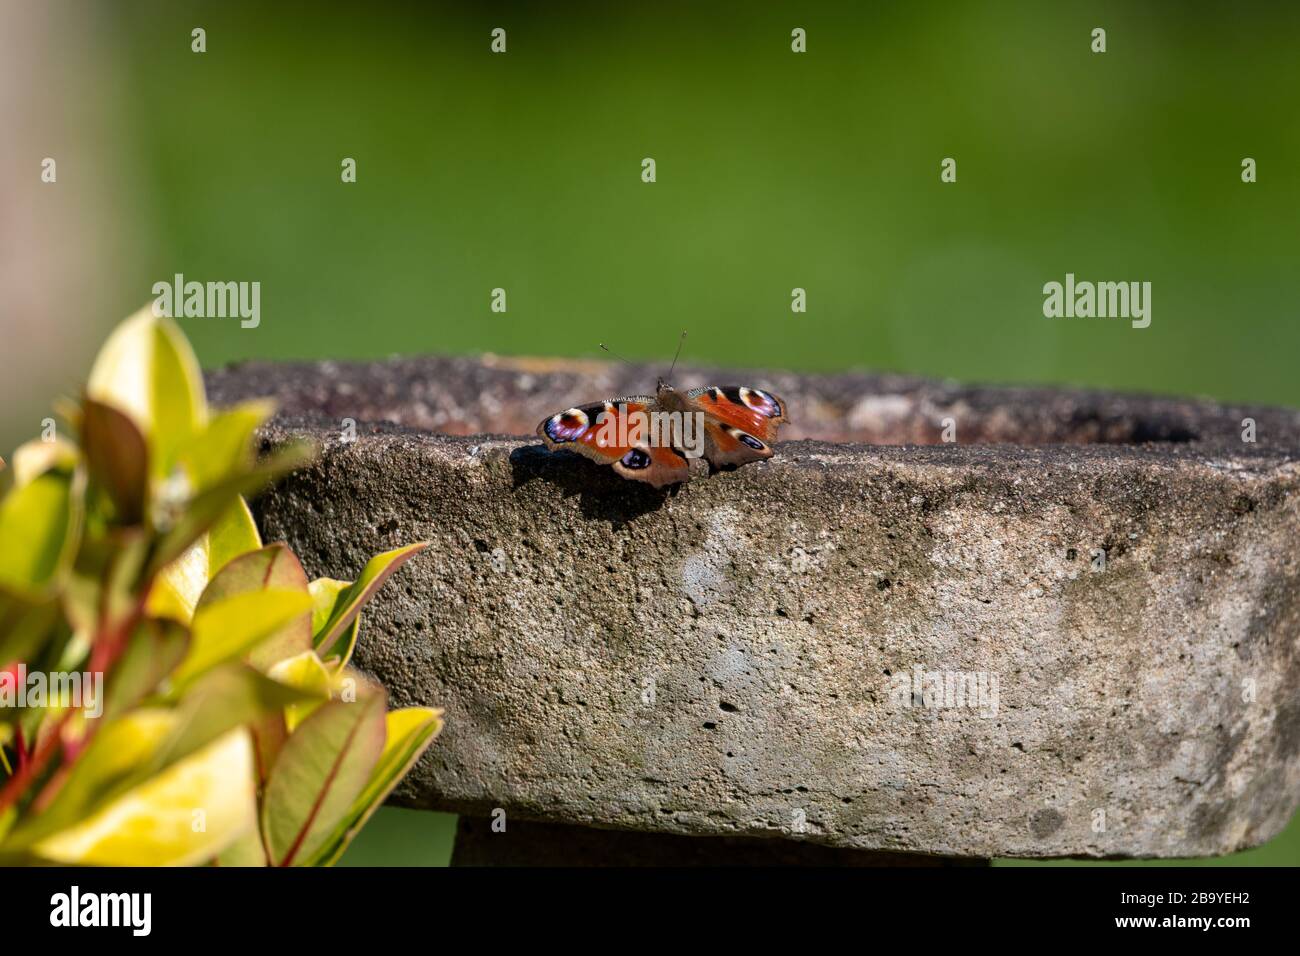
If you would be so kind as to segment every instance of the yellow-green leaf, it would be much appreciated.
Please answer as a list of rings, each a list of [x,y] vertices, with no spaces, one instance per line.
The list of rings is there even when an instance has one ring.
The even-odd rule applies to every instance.
[[[180,685],[206,670],[222,662],[241,658],[297,617],[310,611],[310,599],[307,594],[281,589],[271,589],[234,595],[197,610],[194,616],[190,651],[175,673],[174,681]]]
[[[139,708],[118,719],[108,721],[93,737],[86,749],[72,766],[67,778],[51,803],[40,814],[30,817],[10,835],[9,845],[23,846],[82,820],[141,781],[141,772],[145,771],[177,724],[174,712],[160,708]]]
[[[108,527],[82,538],[72,573],[67,576],[61,595],[61,602],[70,627],[75,631],[87,634],[124,625],[138,610],[140,573],[147,558],[152,536],[142,527]]]
[[[182,445],[177,454],[178,464],[186,470],[190,478],[191,487],[201,491],[214,486],[235,475],[250,470],[255,457],[254,440],[255,431],[274,411],[273,403],[266,401],[251,401],[215,414],[206,427]]]
[[[50,470],[72,471],[77,462],[80,453],[75,445],[57,436],[51,441],[36,439],[26,442],[15,451],[13,458],[13,479],[15,487],[21,487]]]
[[[13,593],[0,586],[0,663],[7,664],[14,661],[28,661],[53,636],[59,623],[59,603],[55,597],[36,597]]]
[[[187,629],[174,620],[145,618],[139,622],[109,674],[106,683],[106,697],[103,716],[107,718],[115,717],[156,691],[184,657],[188,649],[189,635]]]
[[[310,859],[330,837],[366,785],[383,749],[385,738],[384,695],[377,693],[361,696],[355,701],[331,700],[323,704],[296,728],[283,746],[270,775],[263,798],[261,822],[268,855],[273,865],[292,865]]]
[[[214,857],[254,827],[257,819],[252,745],[247,730],[239,727],[130,791],[84,821],[41,840],[32,849],[44,859],[67,864],[113,866],[189,866]]]
[[[262,548],[262,540],[244,497],[237,497],[235,501],[210,528],[206,536],[209,579],[214,576],[231,560],[239,555]]]
[[[182,332],[171,319],[155,316],[148,305],[118,326],[101,349],[90,374],[86,390],[88,397],[116,408],[130,416],[150,443],[152,475],[161,479],[169,474],[181,447],[207,424],[207,408],[199,364]]]
[[[276,543],[242,555],[227,563],[211,580],[200,599],[195,612],[199,616],[206,608],[237,594],[270,589],[291,590],[302,594],[310,605],[307,577],[295,555],[284,543]],[[279,661],[311,649],[312,640],[310,606],[301,615],[261,642],[251,652],[250,659],[254,666],[264,670]]]
[[[233,503],[208,531],[158,573],[146,607],[151,616],[169,617],[186,624],[191,621],[198,602],[210,580],[236,556],[262,548],[261,540],[249,509],[242,497],[237,497]]]
[[[428,747],[443,726],[439,709],[416,707],[389,712],[386,716],[386,739],[384,749],[367,785],[330,841],[326,842],[311,861],[312,865],[334,866],[355,836]]]
[[[313,644],[326,660],[326,666],[337,674],[341,674],[350,660],[357,641],[361,622],[361,615],[357,612],[341,637],[334,639],[328,652],[317,643],[326,637],[325,629],[336,609],[341,607],[340,601],[347,602],[347,593],[353,583],[329,578],[322,578],[311,582],[310,589],[314,601],[312,619]]]
[[[146,613],[156,617],[166,617],[188,625],[192,619],[198,601],[209,580],[209,550],[207,540],[206,535],[163,568],[156,576],[146,604]]]
[[[209,670],[189,685],[175,710],[176,725],[158,754],[153,768],[155,772],[167,764],[187,755],[237,726],[256,727],[263,718],[270,716],[279,717],[285,709],[312,698],[308,692],[277,682],[245,664],[231,663]]]
[[[264,867],[268,865],[263,845],[258,831],[255,826],[238,838],[217,856],[216,864],[221,867]]]
[[[235,475],[189,499],[177,514],[175,522],[162,536],[151,570],[157,570],[174,560],[226,515],[239,497],[256,493],[281,475],[297,469],[311,460],[315,453],[314,448],[308,443],[292,443],[277,450],[245,473]]]
[[[337,646],[365,603],[370,600],[391,574],[414,555],[428,546],[428,542],[420,542],[373,556],[366,565],[358,579],[336,598],[328,619],[314,638],[315,647],[323,658],[340,651]]]
[[[71,566],[81,528],[84,476],[78,471],[71,474],[50,470],[20,487],[13,488],[0,503],[0,585],[22,594],[39,594],[45,591]]]
[[[297,655],[280,661],[269,670],[268,676],[274,680],[312,695],[317,699],[302,702],[286,708],[285,715],[286,728],[290,733],[321,703],[329,698],[334,688],[334,678],[313,650],[308,650]]]
[[[333,614],[341,594],[351,587],[352,582],[328,578],[320,578],[310,582],[309,590],[313,599],[312,628],[313,636],[323,636],[325,626]]]

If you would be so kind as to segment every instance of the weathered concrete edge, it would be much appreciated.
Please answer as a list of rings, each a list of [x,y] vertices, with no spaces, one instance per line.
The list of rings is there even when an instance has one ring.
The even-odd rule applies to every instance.
[[[787,472],[790,465],[813,469],[865,465],[877,470],[885,462],[915,467],[961,468],[1018,462],[1021,467],[1054,469],[1075,467],[1106,468],[1108,463],[1145,463],[1176,471],[1209,469],[1231,480],[1277,482],[1294,486],[1295,464],[1290,455],[1215,456],[1180,447],[1129,448],[1112,446],[1035,449],[980,448],[869,448],[792,443],[780,449],[785,461],[777,468],[748,469],[744,475],[746,487]],[[376,460],[413,454],[430,467],[471,459],[488,460],[515,459],[523,453],[530,468],[553,469],[561,482],[579,474],[578,484],[590,484],[596,493],[635,490],[606,486],[587,463],[566,461],[566,456],[536,456],[529,451],[529,443],[496,439],[453,439],[388,428],[364,430],[362,442]],[[1285,789],[1292,795],[1284,808],[1275,804],[1261,825],[1224,846],[1190,846],[1179,848],[1178,856],[1222,852],[1264,841],[1285,823],[1295,805],[1295,766],[1283,775],[1291,781]],[[462,810],[481,810],[494,806],[495,800],[460,800],[450,793],[440,794],[432,778],[424,777],[422,790],[404,790],[402,798],[410,804]],[[332,448],[328,454],[351,454],[359,449],[338,446],[328,427],[317,430],[301,425],[275,426],[267,432],[269,441],[281,441],[289,433],[312,433]],[[530,806],[525,802],[510,805],[522,818],[557,819],[545,806]],[[901,848],[887,843],[858,841],[842,844],[883,849]],[[934,852],[954,851],[971,853],[976,847],[935,847]],[[1006,854],[1008,847],[981,847],[980,853]],[[833,836],[813,834],[808,839],[836,843]],[[694,825],[677,829],[664,827],[673,832],[702,832]],[[593,815],[590,822],[614,825],[612,821]],[[1114,856],[1085,848],[1080,852]],[[1159,855],[1158,848],[1148,848],[1149,855]],[[1031,855],[1065,855],[1049,852]],[[559,817],[574,822],[573,815]],[[724,828],[713,832],[737,832]]]
[[[788,401],[792,420],[783,428],[781,438],[881,444],[928,444],[949,440],[945,420],[951,421],[957,443],[1006,443],[1027,445],[1058,442],[1128,444],[1159,442],[1228,448],[1250,453],[1242,424],[1250,418],[1258,447],[1300,449],[1300,410],[1247,403],[1221,403],[1205,399],[1119,393],[1073,388],[978,385],[862,371],[814,376],[776,369],[733,369],[690,365],[678,367],[676,385],[744,383],[775,390]],[[207,373],[210,395],[219,405],[255,396],[275,398],[284,415],[391,422],[428,431],[454,434],[495,433],[531,436],[542,417],[575,404],[650,392],[663,367],[594,361],[486,356],[426,356],[367,362],[247,363]]]

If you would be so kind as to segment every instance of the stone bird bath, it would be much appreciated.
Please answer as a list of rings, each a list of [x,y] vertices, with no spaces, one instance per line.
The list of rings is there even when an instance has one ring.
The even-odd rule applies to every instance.
[[[786,397],[792,412],[775,459],[659,493],[571,455],[545,453],[531,431],[544,416],[574,403],[649,390],[658,368],[492,358],[238,366],[208,376],[217,403],[268,395],[281,403],[265,443],[305,433],[323,446],[320,461],[263,496],[256,506],[267,540],[287,539],[312,575],[352,576],[372,552],[425,538],[433,545],[384,589],[366,616],[355,663],[386,684],[396,704],[444,706],[448,727],[394,796],[400,804],[462,813],[457,862],[962,862],[998,857],[1181,857],[1224,854],[1265,841],[1284,828],[1300,797],[1300,412],[1077,391],[979,388],[897,377],[682,369],[677,384],[756,384]]]

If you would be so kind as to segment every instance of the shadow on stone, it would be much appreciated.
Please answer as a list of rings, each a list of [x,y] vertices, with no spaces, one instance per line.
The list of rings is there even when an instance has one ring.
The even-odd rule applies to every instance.
[[[660,509],[669,498],[677,493],[680,486],[663,489],[656,489],[643,483],[625,479],[608,467],[599,465],[577,454],[565,451],[552,452],[540,444],[518,448],[510,452],[513,486],[516,490],[534,480],[540,480],[556,486],[566,498],[577,496],[582,514],[585,518],[608,521],[618,527],[637,518]]]

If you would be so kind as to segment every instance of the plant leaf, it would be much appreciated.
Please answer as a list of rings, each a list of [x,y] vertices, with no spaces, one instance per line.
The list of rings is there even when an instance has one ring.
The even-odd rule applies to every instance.
[[[310,612],[310,599],[307,594],[279,589],[266,590],[233,595],[195,611],[190,651],[175,673],[173,680],[178,686],[220,663],[241,658],[299,616]]]
[[[15,661],[30,661],[54,632],[59,619],[59,605],[57,600],[52,598],[34,598],[9,592],[0,587],[0,667]]]
[[[15,452],[13,458],[13,480],[16,487],[24,486],[37,477],[51,470],[71,471],[75,468],[80,454],[78,447],[63,438],[57,437],[52,441],[34,439],[23,444]]]
[[[146,612],[152,617],[166,617],[187,625],[192,621],[197,603],[208,582],[209,552],[206,534],[159,571],[155,576],[146,604]]]
[[[312,628],[313,636],[312,642],[319,652],[324,650],[317,642],[325,637],[325,628],[344,594],[353,583],[329,578],[322,578],[311,582],[309,588],[313,598]],[[361,616],[358,612],[341,638],[334,641],[329,659],[332,663],[326,663],[337,673],[341,673],[349,661],[355,648],[361,622]]]
[[[287,731],[291,733],[319,704],[330,697],[334,687],[333,677],[312,649],[280,661],[270,669],[269,675],[272,679],[310,694],[314,698],[286,709],[284,717]]]
[[[324,628],[334,613],[340,595],[350,587],[352,582],[328,578],[320,578],[310,582],[309,589],[313,599],[312,628],[314,641],[324,635]]]
[[[262,826],[269,857],[273,865],[287,866],[310,858],[337,827],[364,788],[385,744],[384,694],[374,693],[361,696],[354,702],[331,700],[317,708],[289,737],[275,763],[263,797]]]
[[[245,664],[227,664],[207,672],[191,684],[175,711],[176,724],[154,761],[153,769],[157,771],[167,764],[185,756],[236,726],[258,724],[265,716],[279,716],[286,708],[314,698],[310,693],[277,682]]]
[[[432,742],[443,726],[440,709],[416,707],[389,712],[386,716],[386,739],[383,752],[365,788],[353,805],[341,825],[310,861],[310,865],[334,866],[356,835]]]
[[[237,498],[234,504],[223,513],[211,527],[206,536],[209,579],[217,574],[229,561],[242,554],[262,548],[262,541],[247,503],[242,496]]]
[[[257,767],[257,778],[259,793],[264,791],[271,770],[288,736],[288,732],[283,709],[264,714],[248,726],[253,737]],[[260,844],[261,838],[259,826],[258,840]]]
[[[59,791],[41,813],[30,817],[10,834],[6,847],[23,846],[85,818],[109,801],[143,780],[149,763],[175,727],[177,718],[171,711],[161,708],[140,708],[103,725],[71,768]]]
[[[391,574],[414,555],[428,546],[429,542],[420,542],[382,553],[371,558],[356,581],[338,596],[326,623],[314,639],[316,648],[322,657],[329,657],[364,604],[370,600]]]
[[[71,474],[50,470],[22,486],[13,488],[0,503],[0,585],[22,594],[39,595],[50,589],[56,579],[68,571],[74,559],[81,528],[84,473],[77,471]]]
[[[222,867],[264,867],[268,865],[263,845],[258,830],[254,827],[243,834],[218,855],[216,865]]]
[[[206,428],[191,437],[178,451],[177,460],[190,476],[191,487],[200,491],[213,487],[234,476],[249,471],[255,461],[254,438],[256,430],[274,411],[274,403],[254,400],[217,413],[212,417]]]
[[[362,618],[359,613],[351,622],[341,639],[335,642],[327,659],[327,666],[331,667],[336,674],[341,673],[348,664],[353,654],[357,642]]]
[[[141,586],[140,573],[147,559],[152,537],[143,526],[97,528],[95,533],[83,537],[72,572],[66,577],[59,601],[69,626],[74,632],[87,635],[126,626],[137,613]]]
[[[232,731],[130,791],[86,819],[33,845],[34,853],[46,859],[65,864],[117,866],[191,865],[214,857],[257,824],[252,745],[247,730],[241,727]]]
[[[102,718],[107,719],[121,714],[154,692],[187,654],[190,636],[186,628],[171,619],[145,619],[137,626],[105,682],[105,697]]]
[[[250,653],[250,662],[263,671],[279,661],[311,649],[311,602],[306,575],[294,553],[283,543],[276,543],[233,559],[213,577],[199,600],[195,613],[200,614],[215,603],[239,594],[268,589],[279,589],[299,592],[307,599],[303,613],[257,645]]]
[[[138,524],[143,518],[149,490],[149,464],[146,440],[130,417],[110,406],[88,398],[83,403],[81,439],[91,477],[106,490],[116,509],[119,522],[130,525]]]
[[[310,461],[314,455],[314,449],[307,443],[288,444],[259,463],[246,473],[234,476],[198,494],[191,499],[175,524],[163,535],[150,570],[157,571],[180,555],[225,516],[239,497],[254,494],[285,473],[295,470]]]
[[[170,473],[181,447],[207,424],[207,408],[199,365],[184,335],[171,319],[155,316],[148,305],[116,328],[99,352],[89,377],[86,393],[91,399],[114,407],[131,417],[149,442],[151,471],[155,478],[164,478]]]
[[[200,598],[212,577],[238,555],[262,548],[262,543],[247,505],[240,496],[211,528],[176,558],[157,573],[146,607],[150,616],[169,617],[188,625]]]

